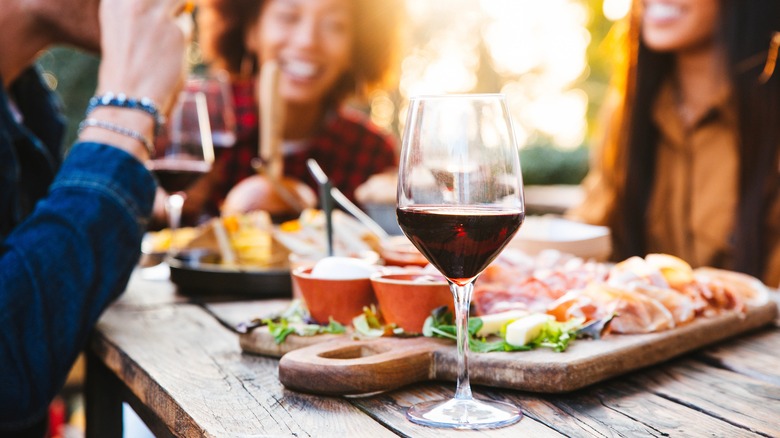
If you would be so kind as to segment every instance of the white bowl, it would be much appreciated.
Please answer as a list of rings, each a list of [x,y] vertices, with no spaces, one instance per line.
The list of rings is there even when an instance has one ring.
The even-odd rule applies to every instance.
[[[551,249],[570,254],[583,258],[604,261],[608,258],[612,250],[611,245],[610,231],[608,227],[590,225],[554,216],[530,216],[525,219],[524,224],[510,243],[508,247],[521,250],[530,255],[536,255],[544,250]]]

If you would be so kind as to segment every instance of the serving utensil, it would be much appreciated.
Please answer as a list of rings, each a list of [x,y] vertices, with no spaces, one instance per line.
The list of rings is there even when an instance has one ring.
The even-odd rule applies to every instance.
[[[311,158],[307,160],[307,166],[311,174],[317,183],[319,188],[319,193],[321,208],[325,214],[326,224],[326,247],[328,256],[334,256],[333,239],[332,210],[333,210],[332,186],[327,176],[319,165],[315,160]]]
[[[252,167],[261,175],[265,176],[273,189],[295,213],[300,214],[306,207],[299,197],[292,193],[282,182],[284,171],[281,146],[282,142],[282,132],[285,116],[283,103],[279,91],[280,69],[278,63],[274,60],[269,60],[263,63],[259,78],[259,112],[262,130],[259,137],[258,152],[259,160],[252,160]]]
[[[218,246],[222,263],[226,265],[233,265],[237,262],[237,258],[231,246],[229,237],[225,228],[224,224],[220,218],[218,218],[212,222],[214,233]]]
[[[336,187],[332,187],[330,191],[333,200],[359,221],[365,226],[382,241],[386,240],[390,237],[386,231],[375,221],[370,216],[364,212]]]
[[[279,93],[280,68],[275,60],[269,60],[263,63],[259,78],[259,112],[262,129],[259,136],[258,155],[263,162],[265,174],[270,179],[278,182],[283,177],[283,163],[281,149],[282,128],[284,121],[284,108]]]

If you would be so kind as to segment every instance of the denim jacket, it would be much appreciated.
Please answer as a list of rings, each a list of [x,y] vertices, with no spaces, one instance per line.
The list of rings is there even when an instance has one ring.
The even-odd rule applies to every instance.
[[[42,83],[36,71],[30,69],[9,87],[24,124],[18,122],[9,104],[9,94],[0,86],[0,431],[29,428],[45,419],[48,404],[64,384],[68,372],[102,311],[122,292],[139,255],[140,242],[151,211],[155,189],[154,180],[143,164],[122,150],[103,144],[83,142],[75,144],[63,162],[61,158],[62,124],[57,115],[53,96]]]

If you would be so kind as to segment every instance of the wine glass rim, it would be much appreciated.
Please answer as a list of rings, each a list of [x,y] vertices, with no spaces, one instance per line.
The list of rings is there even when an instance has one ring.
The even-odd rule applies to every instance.
[[[440,99],[463,98],[481,99],[492,98],[499,98],[503,99],[507,96],[503,93],[448,93],[446,94],[424,94],[411,96],[409,99],[410,101],[415,100],[423,100]]]

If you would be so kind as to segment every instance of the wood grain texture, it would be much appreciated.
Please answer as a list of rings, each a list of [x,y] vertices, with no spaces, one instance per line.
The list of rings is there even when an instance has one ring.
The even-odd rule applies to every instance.
[[[267,327],[260,327],[247,333],[239,335],[239,342],[243,351],[275,358],[279,358],[289,352],[303,348],[328,342],[329,341],[341,341],[345,339],[343,335],[325,334],[308,337],[303,337],[291,335],[287,338],[290,342],[277,343],[269,332]]]
[[[773,331],[759,331],[743,338],[737,343],[720,343],[702,352],[705,360],[715,365],[780,386],[780,330]]]
[[[634,437],[672,436],[677,437],[698,436],[735,437],[756,435],[694,409],[688,408],[668,399],[649,393],[642,388],[623,381],[616,380],[607,385],[592,388],[588,391],[580,392],[577,396],[555,399],[555,404],[580,418],[592,427],[621,436]]]
[[[321,343],[289,352],[281,358],[279,368],[279,378],[282,384],[289,388],[319,394],[362,394],[393,389],[413,383],[429,380],[436,377],[434,354],[436,350],[450,347],[445,340],[424,338],[404,339],[380,338],[366,342],[340,341]]]
[[[384,393],[372,397],[350,398],[351,402],[403,436],[410,436],[424,438],[429,438],[447,436],[468,437],[483,437],[487,436],[500,438],[527,437],[563,437],[555,429],[533,418],[523,409],[524,417],[518,423],[499,429],[476,431],[443,431],[439,429],[418,426],[406,419],[406,410],[414,404],[425,401],[440,399],[444,400],[451,398],[454,394],[454,386],[448,383],[443,386],[439,384],[429,383],[411,385],[400,390]],[[474,396],[479,399],[488,399],[504,401],[512,401],[502,395],[482,391],[475,387]]]
[[[290,299],[270,299],[261,301],[255,300],[251,300],[220,302],[200,300],[193,301],[202,306],[206,311],[210,313],[224,325],[235,332],[239,329],[239,325],[251,323],[258,319],[273,318],[284,312],[290,305]]]
[[[683,403],[662,394],[656,394],[634,379],[615,378],[595,387],[564,394],[533,394],[517,391],[498,390],[478,386],[474,388],[475,397],[514,403],[521,408],[525,418],[515,425],[487,432],[457,432],[469,436],[514,437],[518,436],[625,437],[656,437],[660,436],[705,437],[719,436],[742,437],[778,436],[764,433],[769,428],[753,429],[744,424],[732,424],[733,420],[715,415],[705,409],[707,402],[703,399],[701,405]],[[426,429],[427,433],[415,434],[412,425],[405,417],[406,409],[415,403],[432,399],[452,397],[454,388],[447,389],[439,384],[430,383],[418,385],[411,385],[403,389],[365,398],[349,399],[356,405],[403,435],[424,437],[441,436],[441,431]],[[777,417],[766,412],[758,412],[754,421],[769,424]],[[728,404],[728,392],[720,395],[724,405]],[[668,369],[664,365],[660,370]]]
[[[761,433],[767,436],[780,436],[780,422],[777,417],[780,412],[780,386],[774,385],[726,370],[716,368],[694,360],[687,359],[678,361],[663,368],[646,373],[632,375],[629,381],[638,385],[662,397],[738,426],[748,431]]]
[[[727,314],[711,318],[703,318],[674,329],[656,333],[636,335],[611,335],[599,340],[578,340],[564,354],[545,349],[523,352],[472,353],[469,357],[471,383],[536,392],[555,393],[572,391],[627,372],[659,363],[684,353],[771,323],[777,315],[777,306],[771,302],[763,306],[751,309],[747,315]],[[273,356],[286,353],[280,364],[280,376],[285,385],[302,391],[326,394],[355,394],[395,389],[413,382],[431,379],[454,381],[457,373],[457,359],[454,345],[437,339],[423,338],[410,339],[388,338],[371,341],[331,341],[326,338],[289,336],[283,349],[271,342],[267,330],[261,329],[241,337],[241,346],[245,351]],[[382,343],[382,347],[370,347],[378,341]],[[383,353],[391,350],[399,352],[393,355]],[[357,346],[352,350],[348,350],[350,345]],[[403,362],[404,357],[413,364]],[[345,355],[343,351],[353,352]]]
[[[677,437],[780,437],[778,417],[780,394],[780,369],[777,351],[780,346],[780,325],[774,324],[657,364],[609,378],[591,386],[561,394],[545,394],[474,384],[474,397],[518,403],[525,416],[519,423],[500,429],[475,431],[442,430],[415,425],[405,418],[407,408],[417,402],[449,398],[455,393],[452,381],[416,383],[391,391],[357,397],[320,397],[285,389],[279,381],[276,358],[242,353],[238,336],[215,319],[214,314],[178,295],[168,282],[142,280],[135,274],[126,294],[103,315],[91,340],[89,359],[102,373],[87,376],[88,392],[103,405],[87,404],[87,436],[117,436],[121,399],[143,408],[141,416],[158,436],[201,437],[382,437],[386,436],[429,437],[451,436],[474,437],[644,437],[672,436]],[[248,303],[225,303],[217,306],[225,320],[242,321],[285,306],[282,302],[260,301]],[[478,359],[481,355],[473,354],[471,366],[472,374],[486,373]],[[708,328],[724,337],[723,324]]]
[[[178,304],[144,309],[111,308],[100,321],[91,348],[133,393],[144,404],[164,422],[175,436],[189,437],[210,436],[218,437],[263,435],[278,436],[319,436],[318,431],[328,430],[335,436],[383,436],[392,435],[386,429],[343,399],[317,397],[286,391],[278,381],[276,360],[242,354],[235,334],[227,330],[197,305]]]

